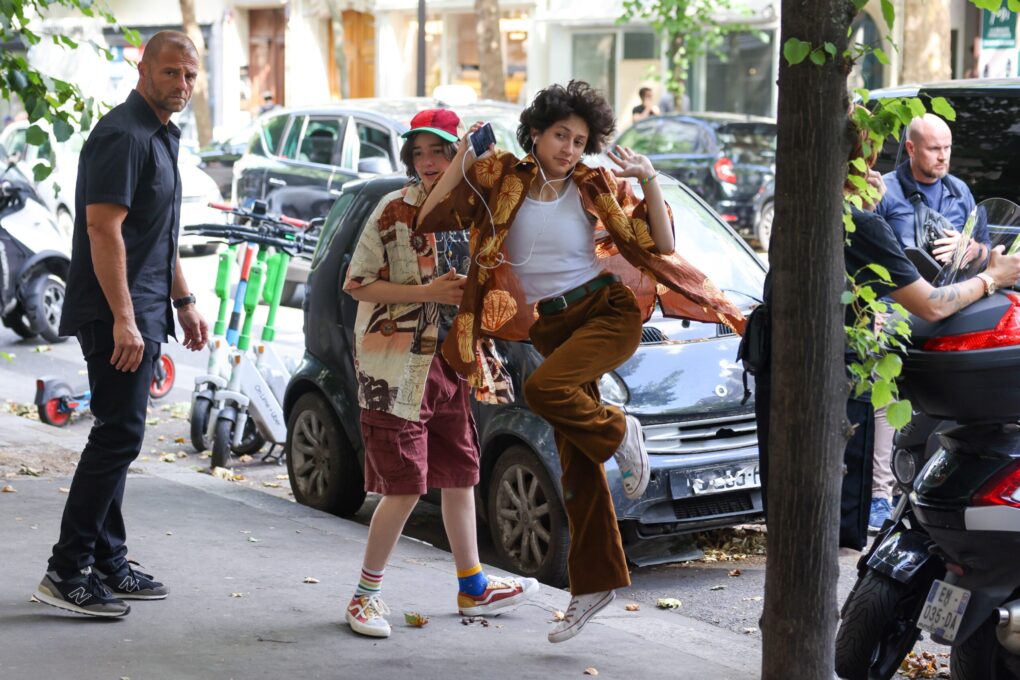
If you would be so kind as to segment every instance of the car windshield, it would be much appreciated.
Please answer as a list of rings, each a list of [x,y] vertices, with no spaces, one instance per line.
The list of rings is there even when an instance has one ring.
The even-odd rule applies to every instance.
[[[760,301],[764,283],[765,269],[738,237],[689,192],[675,184],[663,185],[663,193],[673,213],[675,229],[675,249],[677,253],[699,269],[718,287],[727,293],[733,303],[744,309],[755,301]]]
[[[732,159],[735,163],[769,165],[775,163],[775,154],[777,134],[775,126],[768,124],[746,123],[724,125],[718,129],[717,135],[724,154]]]
[[[702,152],[704,145],[704,130],[698,125],[690,122],[669,118],[653,118],[647,122],[634,126],[623,133],[617,141],[619,145],[627,147],[638,153],[650,155],[669,154],[688,154]]]

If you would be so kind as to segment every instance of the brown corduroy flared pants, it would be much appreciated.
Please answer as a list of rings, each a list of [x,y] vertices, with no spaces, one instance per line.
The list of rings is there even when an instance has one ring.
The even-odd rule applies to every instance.
[[[562,468],[561,480],[571,540],[568,557],[569,588],[573,595],[588,594],[629,586],[630,580],[615,511],[602,464],[615,453],[624,436],[626,424],[622,411],[601,403],[598,387],[600,376],[625,362],[639,346],[642,323],[641,314],[632,292],[623,283],[613,283],[590,294],[558,314],[542,315],[531,328],[530,336],[535,348],[546,358],[524,384],[525,398],[531,409],[550,423],[554,430]]]

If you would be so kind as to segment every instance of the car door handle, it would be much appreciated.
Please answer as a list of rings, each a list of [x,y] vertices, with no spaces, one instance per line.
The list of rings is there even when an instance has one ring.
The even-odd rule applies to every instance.
[[[271,177],[268,179],[268,183],[278,186],[286,186],[287,182],[281,178]]]
[[[339,189],[330,189],[329,192],[331,195],[339,197],[341,194],[342,196],[342,191]]]

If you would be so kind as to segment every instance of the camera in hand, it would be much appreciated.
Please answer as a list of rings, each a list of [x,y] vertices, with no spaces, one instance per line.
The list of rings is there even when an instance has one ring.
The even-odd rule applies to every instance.
[[[496,141],[492,127],[490,123],[485,123],[483,126],[471,134],[469,138],[475,157],[479,157],[489,150],[490,145],[495,145]]]

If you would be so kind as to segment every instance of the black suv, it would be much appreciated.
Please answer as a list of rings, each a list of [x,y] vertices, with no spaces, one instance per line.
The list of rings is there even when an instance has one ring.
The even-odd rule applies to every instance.
[[[978,202],[993,197],[1004,198],[1020,204],[1020,98],[1020,79],[974,79],[942,82],[925,85],[908,85],[871,91],[871,99],[897,97],[946,98],[956,111],[956,121],[948,121],[953,138],[949,172],[965,182]],[[883,149],[876,164],[876,170],[886,173],[908,158],[903,145],[905,135],[898,141],[890,139]]]
[[[232,196],[235,206],[258,199],[266,201],[270,212],[308,221],[326,215],[347,181],[390,173],[400,168],[399,151],[404,141],[399,136],[408,129],[411,118],[422,109],[449,108],[443,102],[428,98],[393,99],[350,99],[340,105],[275,110],[262,116],[244,154],[234,162]],[[491,121],[499,146],[520,152],[515,137],[520,108],[500,102],[482,101],[455,107],[466,128],[478,120]],[[296,296],[308,273],[306,260],[294,259],[288,270],[283,293],[284,304],[293,304],[300,298]]]
[[[686,184],[708,202],[732,227],[767,251],[772,225],[777,129],[775,119],[727,113],[687,113],[651,117],[638,122],[622,133],[616,143],[648,156],[657,169]]]
[[[679,545],[689,546],[689,532],[753,521],[761,516],[761,501],[753,403],[742,404],[742,370],[734,358],[739,338],[722,325],[655,317],[644,327],[640,348],[628,362],[599,381],[603,398],[640,418],[652,464],[651,481],[643,498],[631,501],[624,496],[617,467],[610,461],[605,466],[629,558],[640,565],[675,558]],[[288,425],[287,456],[291,487],[298,502],[343,516],[358,511],[364,499],[362,468],[364,455],[352,350],[357,301],[340,291],[358,236],[381,198],[403,185],[407,178],[391,176],[346,184],[327,218],[309,273],[304,322],[306,351],[288,386],[284,406]],[[477,508],[482,519],[488,521],[498,556],[506,569],[557,584],[565,583],[568,533],[559,482],[560,466],[550,426],[519,400],[503,407],[474,405],[482,456]],[[675,216],[677,249],[699,266],[746,311],[763,285],[764,268],[750,248],[687,188],[667,178],[662,188]],[[523,395],[522,384],[542,359],[529,343],[497,341],[496,346],[511,374],[517,396]]]

